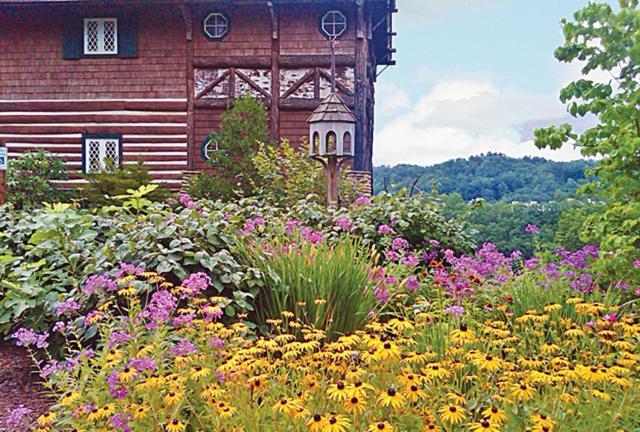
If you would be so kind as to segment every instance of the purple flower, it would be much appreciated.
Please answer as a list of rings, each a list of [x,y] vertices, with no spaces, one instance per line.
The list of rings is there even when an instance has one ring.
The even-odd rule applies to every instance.
[[[363,206],[369,206],[372,204],[371,199],[368,198],[368,197],[361,195],[355,200],[354,205],[354,206],[358,207]]]
[[[310,228],[306,227],[300,231],[300,232],[304,239],[309,242],[313,244],[318,244],[323,242],[324,240],[324,236],[322,232],[318,231],[313,232]]]
[[[113,427],[119,429],[123,432],[131,432],[132,430],[129,425],[129,421],[131,420],[131,416],[129,413],[121,412],[117,413],[110,418],[110,422]]]
[[[300,222],[296,220],[287,220],[285,223],[286,229],[285,227],[285,232],[287,235],[291,235],[293,233],[294,229],[300,225]]]
[[[337,226],[341,228],[346,231],[351,230],[353,226],[353,223],[347,218],[344,217],[336,219],[335,224]]]
[[[456,317],[460,317],[464,315],[464,307],[457,305],[453,305],[444,309],[445,313]]]
[[[189,194],[183,193],[182,192],[179,196],[179,200],[181,204],[183,204],[186,208],[190,209],[194,209],[197,205],[196,204],[192,199]]]
[[[396,237],[392,242],[392,246],[391,244],[392,249],[396,251],[400,250],[401,251],[405,250],[409,248],[409,244],[408,241],[403,238],[399,237]]]
[[[116,275],[117,279],[127,276],[139,276],[144,272],[144,268],[133,264],[127,263],[120,263],[119,269]]]
[[[104,274],[90,276],[85,282],[83,286],[83,292],[88,295],[94,294],[103,290],[109,292],[113,292],[117,291],[118,287],[115,281],[111,279],[108,275]]]
[[[217,337],[210,340],[210,344],[212,347],[220,349],[224,347],[225,345],[225,344],[224,340],[218,337]]]
[[[402,258],[401,263],[406,266],[410,267],[414,267],[418,265],[419,261],[418,257],[413,254],[409,253]]]
[[[140,358],[134,358],[129,361],[127,365],[128,367],[136,369],[138,372],[151,371],[155,371],[157,367],[156,361],[148,357],[144,357]]]
[[[120,382],[119,377],[121,371],[117,370],[113,370],[108,376],[106,380],[108,384],[108,390],[110,394],[114,397],[118,399],[124,399],[128,393],[128,389]]]
[[[374,291],[375,299],[382,304],[386,304],[389,300],[389,294],[388,290],[385,285],[379,285],[375,287],[374,286]]]
[[[389,250],[391,251],[385,251],[385,258],[389,261],[393,262],[397,262],[399,258],[399,255],[394,251]]]
[[[18,430],[17,428],[22,425],[22,424],[32,412],[32,409],[25,407],[22,403],[13,408],[8,410],[8,413],[4,420],[4,425],[11,430]]]
[[[539,267],[542,262],[543,261],[539,258],[531,258],[524,261],[524,267],[530,270],[533,270]]]
[[[420,282],[418,281],[417,277],[413,276],[409,276],[405,281],[405,285],[408,290],[409,288],[409,291],[414,292],[418,290],[420,286]]]
[[[61,333],[65,331],[67,327],[67,323],[60,321],[55,323],[51,331],[54,333],[60,332]]]
[[[576,279],[574,279],[569,282],[569,286],[571,290],[576,291],[580,293],[591,293],[597,289],[597,285],[594,283],[592,274],[584,273],[579,275]]]
[[[109,349],[110,348],[112,348],[127,342],[133,339],[133,336],[126,332],[120,331],[114,331],[110,336],[108,342]]]
[[[191,354],[195,354],[197,351],[196,346],[191,342],[185,339],[180,340],[175,346],[170,349],[170,351],[173,355],[182,357],[187,356]]]
[[[10,337],[16,340],[16,345],[18,346],[27,347],[33,345],[35,345],[37,349],[46,349],[49,345],[48,341],[49,333],[38,334],[31,329],[20,328]]]
[[[187,279],[183,280],[181,285],[185,288],[184,296],[180,296],[183,298],[190,296],[197,296],[211,286],[212,281],[210,277],[206,274],[202,272],[198,272],[190,275]]]
[[[151,300],[147,305],[144,311],[140,315],[144,318],[150,319],[156,323],[164,323],[168,321],[175,308],[177,305],[177,299],[169,291],[164,290],[153,293]]]
[[[178,328],[182,327],[193,326],[192,321],[196,318],[195,314],[191,313],[189,314],[182,314],[174,317],[173,320],[173,325]]]
[[[389,226],[385,224],[378,226],[377,233],[383,235],[390,234],[394,235],[396,233],[394,229]]]
[[[530,224],[529,224],[525,227],[524,231],[531,234],[536,235],[540,233],[539,229],[536,225]]]
[[[68,312],[75,311],[76,311],[80,309],[80,305],[74,300],[71,299],[61,302],[56,305],[55,311],[57,315],[62,315]]]
[[[640,259],[637,259],[633,261],[633,264],[636,269],[640,269]]]

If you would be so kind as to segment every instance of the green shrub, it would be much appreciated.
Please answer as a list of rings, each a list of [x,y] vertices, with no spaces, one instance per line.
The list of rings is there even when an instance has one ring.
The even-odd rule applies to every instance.
[[[248,266],[258,268],[265,276],[265,285],[257,298],[256,310],[258,325],[268,326],[268,319],[280,319],[285,311],[292,312],[305,323],[326,331],[328,339],[334,339],[338,336],[362,328],[368,320],[368,314],[376,308],[375,299],[369,278],[372,267],[368,254],[360,248],[358,243],[348,237],[333,245],[304,242],[299,246],[289,246],[281,243],[267,244],[259,244],[255,247],[239,242],[238,247]]]
[[[86,174],[84,178],[88,183],[80,187],[78,192],[85,206],[90,207],[98,207],[115,204],[119,201],[115,196],[127,194],[127,190],[135,190],[141,187],[152,183],[152,179],[147,169],[140,160],[138,163],[115,168],[111,170],[97,173]],[[153,201],[164,201],[170,196],[166,188],[161,187],[148,194],[147,198]]]
[[[68,176],[67,168],[61,160],[42,150],[25,154],[19,158],[9,160],[7,179],[8,199],[17,208],[28,208],[37,207],[46,202],[55,202],[64,199],[65,193],[53,182],[67,180]]]
[[[283,207],[291,206],[310,195],[317,197],[317,202],[323,202],[325,184],[323,171],[321,165],[311,159],[308,155],[308,144],[304,144],[301,149],[295,149],[285,139],[277,145],[260,144],[258,150],[251,158],[256,171],[256,176],[253,182],[259,199],[265,202]]]
[[[267,113],[265,105],[248,94],[235,101],[234,107],[222,113],[219,131],[211,133],[211,140],[217,144],[218,151],[212,152],[208,154],[209,159],[208,164],[213,173],[201,172],[192,179],[188,188],[189,194],[196,198],[230,200],[239,196],[249,196],[256,192],[252,180],[255,174],[255,169],[252,163],[251,159],[259,144],[267,141]]]

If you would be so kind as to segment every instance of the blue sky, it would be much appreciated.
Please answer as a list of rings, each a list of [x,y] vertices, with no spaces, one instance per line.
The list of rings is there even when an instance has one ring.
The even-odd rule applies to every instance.
[[[578,76],[580,65],[562,65],[555,60],[552,53],[563,41],[560,20],[587,4],[587,0],[398,0],[399,12],[396,17],[397,36],[395,40],[397,65],[384,71],[379,78],[377,90],[375,164],[411,163],[429,165],[456,157],[465,157],[489,151],[497,151],[513,156],[537,155],[559,160],[572,160],[581,157],[572,147],[555,152],[537,150],[531,140],[531,131],[536,127],[567,121],[565,108],[558,100],[559,89]]]

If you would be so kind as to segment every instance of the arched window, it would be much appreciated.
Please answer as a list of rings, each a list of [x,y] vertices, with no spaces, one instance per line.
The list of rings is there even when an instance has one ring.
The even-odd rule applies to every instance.
[[[351,135],[351,133],[347,131],[344,135],[343,140],[343,154],[348,155],[352,154]]]
[[[337,145],[337,137],[335,133],[331,131],[327,133],[326,138],[326,150],[327,154],[334,154],[336,153]]]
[[[214,12],[207,15],[203,22],[203,31],[206,37],[211,40],[220,40],[224,38],[228,32],[229,28],[229,20],[223,13],[219,12]]]
[[[319,154],[320,146],[320,137],[318,132],[316,130],[313,135],[311,147],[311,152],[314,156],[315,155]]]
[[[326,37],[330,39],[337,38],[344,34],[347,28],[347,19],[345,15],[341,12],[336,10],[328,11],[322,18],[321,23],[321,28],[322,32]]]

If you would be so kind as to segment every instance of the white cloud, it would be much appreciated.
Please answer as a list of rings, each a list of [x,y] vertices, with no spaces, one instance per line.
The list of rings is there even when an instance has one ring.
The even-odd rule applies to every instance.
[[[490,152],[500,152],[514,157],[541,156],[556,160],[573,160],[580,157],[579,152],[569,147],[556,151],[541,151],[535,147],[530,135],[522,125],[534,123],[552,124],[566,116],[564,108],[557,100],[557,95],[528,93],[512,88],[500,89],[490,81],[480,79],[442,80],[427,94],[422,97],[405,113],[395,117],[377,132],[373,163],[393,165],[403,163],[426,165],[443,162],[452,158],[465,157]]]
[[[377,108],[380,114],[384,116],[395,114],[404,109],[408,108],[411,104],[408,92],[404,89],[395,84],[389,83],[381,83],[376,88]]]

